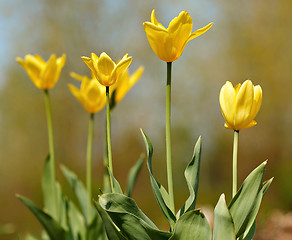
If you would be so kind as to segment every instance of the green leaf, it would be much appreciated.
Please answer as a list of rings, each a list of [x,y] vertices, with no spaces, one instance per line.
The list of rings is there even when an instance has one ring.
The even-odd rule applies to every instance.
[[[262,199],[267,190],[272,182],[273,178],[271,178],[271,179],[263,183],[261,189],[258,194],[255,201],[254,205],[244,223],[245,227],[243,234],[241,234],[240,239],[247,240],[251,240],[253,237],[255,233],[255,223],[256,217],[258,213]]]
[[[104,194],[99,197],[99,202],[100,206],[106,210],[108,212],[117,212],[130,213],[136,216],[144,221],[152,227],[157,229],[157,228],[153,222],[140,210],[136,203],[133,199],[122,194],[116,193],[106,193],[108,194]]]
[[[157,181],[153,174],[152,167],[152,163],[153,147],[149,139],[144,133],[141,129],[141,132],[143,136],[147,151],[147,166],[149,171],[151,184],[154,195],[163,213],[172,227],[175,224],[176,220],[174,213],[170,210],[169,205],[169,196],[167,192],[163,186]]]
[[[99,202],[95,202],[95,206],[101,217],[105,228],[108,239],[113,240],[127,240],[127,238],[123,236],[123,235],[121,232],[113,222],[107,213],[99,204]]]
[[[60,224],[55,221],[52,217],[36,206],[29,200],[22,196],[17,196],[32,212],[43,226],[50,237],[51,240],[61,240],[59,239],[65,240],[69,240],[69,236],[67,232],[60,226]]]
[[[114,193],[119,193],[123,194],[123,192],[118,181],[116,179],[109,168],[108,167],[108,172],[111,180],[113,184],[113,189]]]
[[[141,156],[133,166],[130,170],[127,181],[127,185],[125,193],[125,195],[131,197],[133,190],[135,184],[138,176],[142,168],[144,161],[145,156]]]
[[[53,191],[52,181],[51,176],[52,178],[50,163],[51,159],[49,154],[46,159],[43,171],[42,178],[42,191],[43,195],[44,207],[45,211],[50,214],[53,218],[57,219],[58,207],[55,202]]]
[[[250,175],[246,178],[241,187],[234,197],[229,205],[229,209],[233,219],[235,227],[237,237],[241,236],[245,231],[251,227],[254,221],[255,215],[257,214],[262,197],[262,189],[263,185],[262,180],[266,165],[266,162],[264,162],[249,174]]]
[[[63,165],[61,167],[62,172],[71,186],[76,196],[81,207],[82,212],[85,217],[85,219],[88,219],[88,206],[87,208],[88,202],[88,196],[87,191],[84,185],[79,179],[75,173]],[[94,216],[96,215],[96,211],[95,213],[94,208],[92,208],[92,212],[93,212],[92,216]]]
[[[93,220],[90,224],[87,229],[87,236],[86,240],[106,240],[109,238],[107,238],[105,230],[104,225],[101,218],[100,217],[97,213]]]
[[[168,239],[171,240],[192,240],[190,239],[199,240],[211,240],[212,236],[211,228],[210,227],[205,217],[201,211],[202,210],[192,210],[182,215],[178,220],[175,226],[174,233],[172,237]]]
[[[113,222],[114,224],[121,232],[126,239],[137,240],[143,239],[144,240],[149,240],[156,239],[167,240],[171,235],[171,233],[158,230],[157,228],[140,209],[139,209],[134,200],[122,194],[112,193],[114,194],[105,194],[100,197],[98,203],[102,209],[106,212]]]
[[[201,138],[200,136],[195,146],[193,154],[192,159],[189,163],[184,173],[189,191],[190,195],[180,210],[177,214],[177,218],[178,217],[184,214],[184,213],[195,209],[196,200],[197,196],[199,181],[200,162],[201,156]]]
[[[222,194],[219,199],[214,211],[214,221],[213,236],[213,240],[235,240],[236,237],[234,223],[226,203],[224,194]]]
[[[86,229],[85,227],[86,225],[85,220],[83,216],[76,207],[71,201],[68,201],[68,205],[67,212],[68,220],[74,239],[83,239],[85,240],[86,233]]]

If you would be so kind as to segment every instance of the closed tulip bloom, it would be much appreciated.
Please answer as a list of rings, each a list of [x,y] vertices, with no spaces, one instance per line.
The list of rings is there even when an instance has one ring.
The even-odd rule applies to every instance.
[[[84,109],[90,113],[95,113],[99,111],[104,107],[106,102],[105,87],[100,84],[95,77],[91,79],[90,79],[86,76],[81,76],[75,73],[71,73],[71,76],[76,79],[81,81],[81,85],[80,90],[76,87],[74,85],[70,84],[68,86],[71,92],[81,104],[84,108]]]
[[[181,12],[178,17],[176,17],[172,20],[167,28],[158,22],[155,16],[155,9],[153,9],[151,16],[151,22],[144,22],[143,25],[148,40],[151,47],[158,57],[162,60],[166,62],[172,62],[176,60],[181,56],[186,45],[189,41],[199,36],[209,30],[213,23],[211,23],[204,27],[199,29],[192,33],[192,29],[193,21],[188,12],[184,11]]]
[[[113,84],[113,89],[115,92],[115,102],[119,102],[126,94],[132,87],[140,78],[143,73],[144,69],[143,65],[142,67],[141,65],[134,73],[130,75],[128,70],[124,71],[125,72],[121,74],[116,84],[114,86]]]
[[[47,62],[46,62],[38,55],[31,55],[29,54],[25,56],[24,60],[18,57],[16,59],[19,64],[27,71],[27,73],[35,85],[37,87],[44,90],[48,90],[54,87],[57,82],[59,79],[61,71],[65,63],[66,59],[66,55],[64,53],[61,58],[57,58],[55,54],[52,54]]]
[[[127,69],[130,64],[132,60],[132,57],[128,57],[128,54],[125,54],[123,58],[119,61],[116,64],[104,51],[99,57],[94,53],[91,54],[91,58],[86,57],[82,57],[83,60],[91,70],[98,81],[104,86],[111,86],[116,83],[119,76]]]
[[[226,122],[224,127],[238,131],[242,129],[251,127],[256,125],[258,123],[254,120],[261,106],[262,100],[262,88],[258,85],[254,86],[250,80],[246,80],[243,84],[239,84],[234,87],[231,82],[227,81],[225,85],[221,89],[219,99],[222,112]]]

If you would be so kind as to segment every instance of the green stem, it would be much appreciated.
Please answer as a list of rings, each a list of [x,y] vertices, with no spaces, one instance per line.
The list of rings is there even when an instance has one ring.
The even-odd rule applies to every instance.
[[[234,136],[233,153],[233,181],[232,194],[232,198],[234,197],[237,192],[237,167],[238,151],[238,143],[239,135],[239,131],[235,130],[234,132]]]
[[[168,189],[170,200],[170,207],[171,211],[175,214],[174,194],[173,187],[172,165],[171,154],[171,72],[172,62],[167,62],[167,77],[166,98],[166,151],[167,171]]]
[[[109,86],[106,86],[106,107],[107,111],[106,115],[107,121],[107,135],[106,133],[107,141],[108,159],[109,169],[113,175],[112,153],[111,148],[111,135],[110,118],[110,110],[109,93]],[[113,184],[111,176],[110,179],[111,190],[113,193]]]
[[[94,124],[94,113],[92,113],[91,112],[89,121],[88,138],[87,146],[86,165],[86,183],[88,195],[88,217],[87,221],[89,225],[90,224],[92,216],[91,204],[92,202],[92,184],[91,186],[92,180],[92,144],[93,140]]]
[[[49,146],[50,161],[50,165],[51,171],[50,169],[51,177],[50,176],[51,184],[51,189],[53,197],[53,198],[55,201],[55,207],[56,205],[55,212],[51,214],[55,217],[57,217],[58,212],[57,210],[58,204],[56,192],[55,182],[56,178],[55,161],[54,145],[53,130],[52,120],[51,111],[51,107],[50,103],[49,92],[48,90],[44,90],[45,96],[46,113],[47,117],[48,134]]]

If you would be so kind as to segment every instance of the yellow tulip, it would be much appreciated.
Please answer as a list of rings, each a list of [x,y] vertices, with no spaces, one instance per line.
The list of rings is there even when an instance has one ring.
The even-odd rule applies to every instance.
[[[188,12],[184,11],[181,12],[178,17],[175,17],[170,23],[167,29],[161,24],[157,20],[155,16],[155,9],[153,9],[151,16],[151,22],[144,22],[143,25],[146,35],[151,47],[158,57],[162,60],[168,62],[172,62],[178,59],[181,55],[187,43],[191,40],[199,36],[209,30],[213,23],[210,23],[206,26],[191,33],[192,29],[193,21]]]
[[[144,69],[143,65],[142,67],[141,65],[134,73],[130,75],[127,69],[124,73],[121,74],[118,80],[114,86],[113,84],[112,91],[115,91],[115,102],[119,102],[126,94],[131,88],[140,78],[143,73]]]
[[[71,73],[70,75],[74,78],[81,81],[81,85],[80,90],[76,87],[74,85],[70,84],[68,86],[71,92],[82,105],[87,112],[91,113],[95,113],[99,111],[105,106],[106,100],[106,94],[105,87],[100,84],[97,80],[96,78],[89,79],[87,76],[81,76],[75,73]]]
[[[238,84],[237,86],[233,87],[232,83],[228,81],[222,86],[220,93],[219,100],[222,112],[226,122],[224,127],[238,131],[242,129],[251,127],[256,125],[258,123],[254,120],[261,106],[262,100],[262,88],[258,85],[254,86],[250,80],[246,80],[242,85]]]
[[[35,85],[37,87],[44,90],[48,90],[54,87],[57,82],[59,79],[61,71],[65,63],[66,59],[66,55],[64,53],[61,58],[57,58],[55,54],[52,54],[47,62],[46,62],[38,55],[31,55],[29,54],[25,56],[24,60],[18,57],[17,56],[16,60],[27,72],[27,73]]]
[[[91,58],[87,57],[82,57],[83,60],[91,70],[96,78],[100,83],[101,84],[105,86],[111,86],[117,82],[117,80],[122,73],[127,69],[130,64],[132,60],[132,57],[128,57],[128,54],[125,54],[121,60],[116,63],[104,52],[102,53],[101,53],[100,57],[93,53],[91,54]]]

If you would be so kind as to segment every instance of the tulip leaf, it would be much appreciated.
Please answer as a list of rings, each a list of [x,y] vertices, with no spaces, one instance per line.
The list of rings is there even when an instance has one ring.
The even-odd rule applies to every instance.
[[[222,194],[219,199],[214,211],[214,221],[213,236],[213,240],[235,240],[236,237],[234,223],[226,203],[224,194]]]
[[[244,227],[245,225],[243,234],[241,234],[240,239],[246,240],[250,240],[252,239],[255,232],[255,220],[260,207],[261,202],[264,195],[272,182],[273,178],[263,183],[261,189],[258,194],[254,203],[254,205],[245,221],[244,225]],[[254,230],[253,228],[254,226]]]
[[[123,194],[123,192],[119,183],[114,176],[109,168],[108,167],[108,172],[111,180],[113,184],[113,192],[115,193],[119,193]]]
[[[130,213],[136,216],[144,221],[152,227],[157,229],[157,228],[153,222],[140,210],[136,203],[133,199],[122,194],[116,193],[106,193],[108,194],[104,194],[99,197],[99,202],[100,206],[104,208],[107,212],[113,212],[111,211],[118,212],[123,212]]]
[[[106,240],[109,238],[107,238],[104,226],[104,224],[101,219],[99,214],[96,214],[92,221],[87,228],[87,240]]]
[[[187,212],[180,217],[176,223],[173,236],[168,240],[188,240],[192,239],[199,240],[211,240],[212,236],[211,228],[210,227],[204,215],[201,211],[202,210],[192,210]]]
[[[67,214],[69,226],[73,236],[73,239],[86,239],[86,230],[85,226],[86,226],[85,220],[81,213],[80,212],[72,202],[68,201]]]
[[[44,207],[45,211],[50,214],[50,215],[56,219],[57,219],[57,215],[58,211],[54,196],[53,189],[56,186],[52,186],[52,182],[53,182],[51,178],[52,177],[50,164],[51,160],[50,155],[48,155],[45,162],[42,177],[42,191],[43,195]]]
[[[88,196],[87,191],[84,185],[79,179],[75,173],[67,168],[67,167],[63,165],[62,164],[61,169],[63,173],[73,190],[76,196],[81,207],[82,212],[85,217],[85,219],[88,219],[88,206],[87,208],[88,202]],[[93,213],[93,217],[96,214],[94,210],[94,208],[92,208]]]
[[[122,194],[113,193],[111,194],[104,194],[100,196],[99,200],[96,204],[100,206],[108,215],[116,226],[121,232],[126,239],[137,240],[143,239],[148,240],[156,239],[163,240],[168,240],[172,233],[160,231],[152,222],[138,207],[134,200]]]
[[[141,156],[137,161],[132,167],[130,170],[127,181],[127,186],[125,191],[125,195],[129,197],[131,197],[134,187],[135,184],[138,176],[142,168],[144,161],[144,156]]]
[[[66,240],[70,240],[68,232],[65,231],[59,223],[55,221],[52,217],[39,208],[26,198],[22,196],[17,196],[32,212],[37,218],[43,226],[45,229],[51,240],[61,240],[59,239]]]
[[[121,232],[113,222],[106,211],[100,206],[98,202],[95,202],[95,206],[101,217],[105,228],[108,239],[113,240],[127,240],[127,238],[123,236],[123,235]]]
[[[147,151],[147,165],[150,176],[150,180],[153,192],[156,199],[163,213],[172,227],[175,224],[176,220],[174,213],[170,210],[169,205],[170,199],[169,201],[169,196],[167,192],[163,186],[157,181],[153,174],[152,167],[152,163],[153,147],[149,139],[144,133],[141,129],[141,131],[143,136]]]
[[[237,237],[241,236],[245,232],[252,226],[255,217],[258,211],[261,200],[263,194],[262,190],[263,186],[262,180],[266,165],[266,162],[264,162],[249,174],[236,194],[229,205],[229,209],[234,222]]]
[[[192,158],[192,159],[189,163],[184,173],[188,187],[190,195],[180,210],[177,214],[177,218],[178,217],[191,210],[194,210],[195,208],[196,201],[198,188],[199,184],[199,173],[200,169],[201,149],[201,137],[200,137],[197,142],[195,146],[194,151]]]

